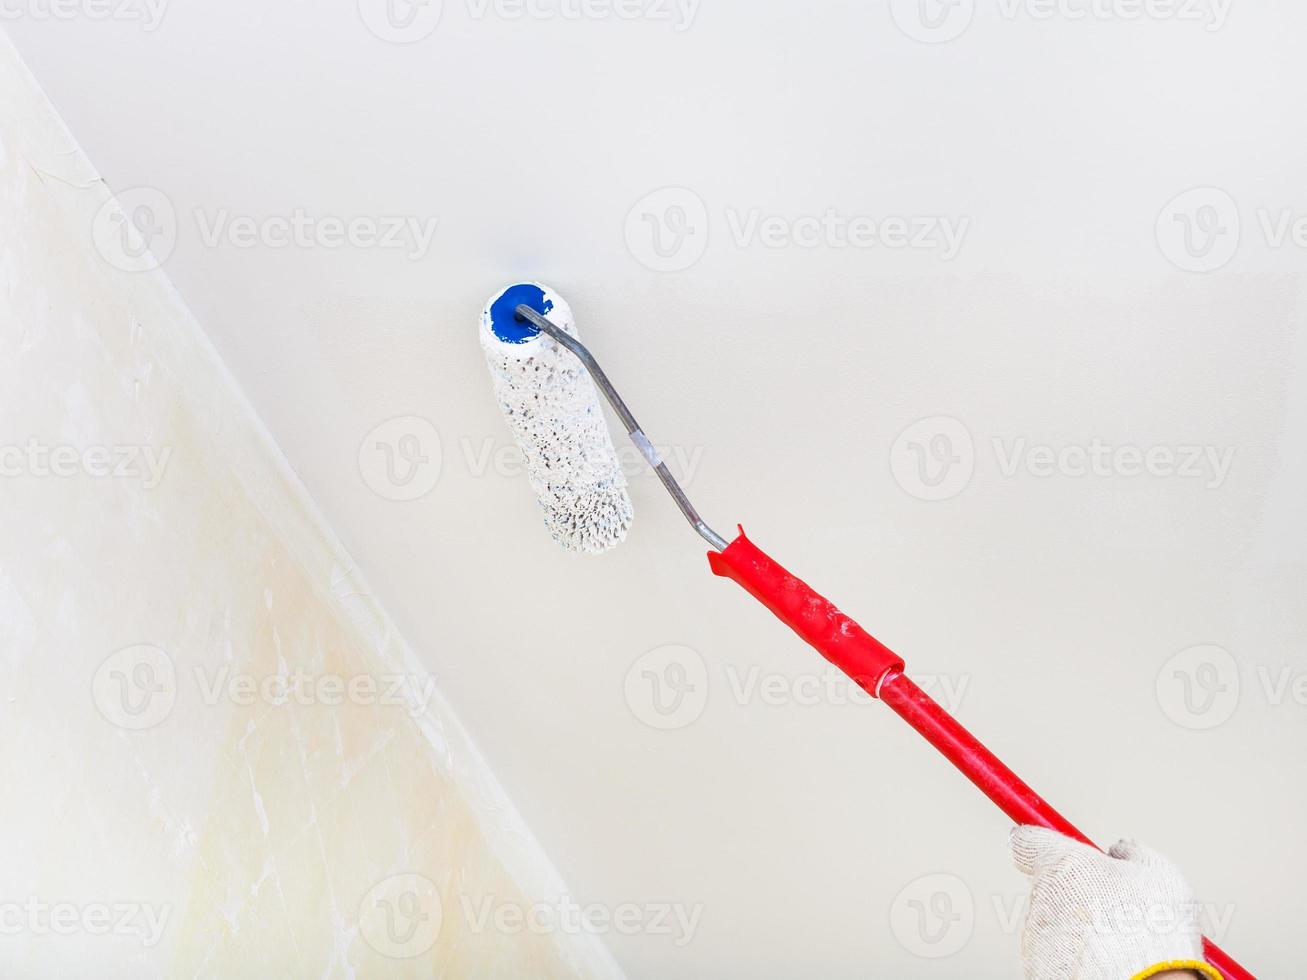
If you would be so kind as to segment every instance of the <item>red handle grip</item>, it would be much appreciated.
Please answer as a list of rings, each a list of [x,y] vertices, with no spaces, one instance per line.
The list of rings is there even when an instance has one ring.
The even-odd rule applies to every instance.
[[[741,526],[739,536],[721,552],[708,554],[713,573],[733,579],[866,691],[879,698],[925,738],[1017,824],[1044,826],[1092,846],[1092,842],[1054,809],[931,698],[902,673],[905,662],[809,586],[791,574],[747,539]],[[1257,980],[1253,975],[1204,937],[1204,958],[1228,980]]]
[[[832,663],[874,696],[880,679],[892,670],[902,671],[905,662],[805,583],[791,574],[748,540],[741,526],[738,537],[720,553],[710,552],[708,556],[711,569],[716,575],[732,578]]]

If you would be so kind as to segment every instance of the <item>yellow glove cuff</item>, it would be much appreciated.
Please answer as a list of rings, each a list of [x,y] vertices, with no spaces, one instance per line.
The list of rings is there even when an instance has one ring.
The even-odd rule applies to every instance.
[[[1204,962],[1195,960],[1177,960],[1162,962],[1144,970],[1134,976],[1129,980],[1146,980],[1162,972],[1180,970],[1189,970],[1194,971],[1208,980],[1223,980],[1222,976],[1215,968]]]

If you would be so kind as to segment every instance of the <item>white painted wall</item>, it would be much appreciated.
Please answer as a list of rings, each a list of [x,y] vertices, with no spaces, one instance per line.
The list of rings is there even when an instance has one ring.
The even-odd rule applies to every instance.
[[[691,942],[650,934],[607,938],[632,977],[1016,977],[1009,909],[1023,889],[1004,852],[1006,821],[879,706],[773,704],[734,692],[763,674],[795,679],[820,667],[796,641],[707,571],[701,549],[650,476],[635,476],[636,530],[619,552],[591,563],[561,554],[542,532],[524,479],[493,465],[508,436],[491,399],[474,331],[482,301],[506,280],[531,276],[555,285],[656,441],[679,445],[693,462],[690,491],[713,523],[745,522],[753,537],[843,604],[922,673],[962,690],[959,716],[1095,838],[1135,834],[1174,855],[1207,901],[1234,912],[1222,939],[1263,976],[1285,975],[1296,962],[1307,708],[1277,686],[1307,671],[1303,248],[1290,226],[1306,212],[1299,5],[1201,2],[1174,16],[1071,16],[1084,6],[982,5],[923,44],[909,4],[701,2],[685,30],[661,20],[507,18],[505,7],[447,1],[434,31],[408,45],[379,40],[354,5],[229,3],[168,6],[160,25],[19,17],[9,31],[114,188],[153,187],[169,199],[177,240],[165,265],[291,461],[578,894],[590,902],[703,906]],[[294,216],[399,216],[439,222],[430,250],[241,246],[205,234],[219,220]],[[946,218],[966,233],[951,259],[937,248],[771,245],[742,231],[752,217],[821,218],[829,208],[838,221]],[[1223,476],[1106,474],[1004,472],[1015,449],[1089,447],[1199,447],[1233,461]],[[698,719],[670,732],[651,729],[639,658],[669,644],[691,647],[704,664],[706,703]],[[963,883],[975,910],[945,944],[923,949],[903,911],[914,880],[939,872]],[[948,500],[920,500],[912,444],[944,433],[974,468]],[[388,500],[375,444],[407,433],[425,440],[416,501]],[[1231,654],[1211,660],[1221,692],[1209,714],[1186,714],[1176,654],[1209,643]],[[675,221],[680,206],[694,229],[662,272],[642,212]],[[1182,239],[1186,219],[1214,237]],[[693,194],[645,199],[666,186]]]

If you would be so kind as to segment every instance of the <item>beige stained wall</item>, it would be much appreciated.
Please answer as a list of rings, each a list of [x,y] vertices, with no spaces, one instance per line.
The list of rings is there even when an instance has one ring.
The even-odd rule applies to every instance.
[[[621,975],[599,940],[575,929],[532,929],[515,917],[536,903],[557,909],[566,892],[422,666],[379,608],[161,271],[118,269],[94,243],[123,230],[112,196],[0,35],[0,447],[0,660],[4,681],[0,699],[0,975],[7,977],[593,977]],[[90,447],[106,447],[118,475],[103,473],[104,456]]]

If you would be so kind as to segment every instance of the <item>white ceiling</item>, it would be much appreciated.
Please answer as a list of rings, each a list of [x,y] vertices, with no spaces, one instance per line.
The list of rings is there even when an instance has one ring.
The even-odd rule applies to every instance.
[[[1139,835],[1175,855],[1207,901],[1237,903],[1225,944],[1271,976],[1290,972],[1291,911],[1300,899],[1303,708],[1263,681],[1306,669],[1307,391],[1302,245],[1275,237],[1281,215],[1307,216],[1301,5],[1198,3],[1169,19],[1125,17],[1133,4],[1098,5],[1104,17],[1032,16],[1043,5],[985,7],[958,37],[934,45],[911,38],[913,5],[712,0],[641,18],[510,16],[512,5],[448,0],[432,33],[407,45],[380,40],[353,3],[231,1],[167,6],[159,25],[21,13],[5,26],[112,187],[161,190],[172,206],[177,239],[165,266],[388,609],[436,674],[505,785],[582,902],[703,904],[700,928],[684,947],[662,934],[609,938],[631,977],[1015,977],[1018,945],[1002,911],[1022,890],[1005,854],[1006,821],[878,705],[774,703],[736,691],[767,675],[821,674],[813,655],[705,565],[703,548],[647,473],[632,477],[638,520],[627,545],[597,561],[561,553],[542,530],[525,477],[494,463],[509,438],[494,406],[475,332],[482,301],[507,281],[530,276],[555,286],[656,443],[682,447],[693,498],[723,532],[736,523],[906,656],[913,671],[965,686],[960,716],[1091,836]],[[205,243],[216,221],[296,215],[399,217],[439,221],[430,251]],[[1027,446],[1089,446],[1108,444],[1234,452],[1226,477],[1004,473],[1007,454]],[[965,233],[955,258],[932,247],[770,246],[746,235],[750,216],[823,217],[838,231],[855,217],[947,220]],[[1199,643],[1230,650],[1243,688],[1231,718],[1206,732],[1175,724],[1168,658]],[[904,887],[929,873],[956,875],[972,893],[975,935],[953,956],[925,959],[903,925]],[[707,704],[696,721],[668,732],[644,724],[638,658],[665,645],[689,646],[705,664]],[[908,441],[946,431],[933,421],[894,444],[912,422],[959,419],[974,448],[974,476],[948,500],[922,501]],[[430,492],[411,502],[380,495],[376,440],[429,432],[395,417],[427,419],[438,435],[441,467],[421,471]],[[683,206],[694,234],[660,272],[643,212]],[[1186,209],[1202,235],[1216,216],[1214,251],[1178,252]]]

